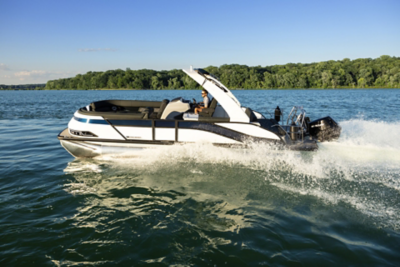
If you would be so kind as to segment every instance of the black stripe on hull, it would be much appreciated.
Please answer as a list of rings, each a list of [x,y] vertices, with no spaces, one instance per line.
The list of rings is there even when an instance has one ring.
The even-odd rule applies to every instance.
[[[254,137],[250,135],[246,134],[227,128],[214,124],[219,122],[203,122],[195,121],[173,120],[165,120],[143,119],[122,120],[120,119],[107,119],[103,117],[106,122],[117,132],[125,139],[128,139],[120,133],[115,127],[129,127],[152,128],[152,140],[155,141],[155,128],[175,128],[175,141],[178,142],[179,141],[178,134],[178,129],[188,129],[201,130],[222,136],[238,142],[243,142],[250,139],[254,141],[266,141],[271,142],[271,141],[279,143],[277,140],[268,138]],[[285,143],[281,136],[274,131],[266,128],[266,127],[255,126],[263,129],[274,134],[278,137],[280,142]],[[242,124],[248,124],[247,122]],[[223,123],[228,123],[226,122],[220,122]]]
[[[146,140],[131,140],[133,139],[125,140],[111,139],[91,138],[77,137],[73,136],[69,137],[70,136],[64,136],[60,133],[58,136],[58,140],[75,141],[93,142],[116,143],[141,144],[158,145],[172,145],[177,143],[180,144],[190,143],[194,143],[197,141],[190,142],[170,141]],[[243,135],[239,140],[235,140],[226,136],[219,134],[224,137],[226,137],[235,141],[239,141],[243,143],[244,141],[249,140],[257,142],[264,142],[280,144],[283,143],[279,140],[276,140],[264,138],[257,138]],[[239,143],[226,144],[220,143],[213,143],[214,145],[223,146],[229,146],[242,145]],[[209,132],[204,130],[196,129],[200,131]]]
[[[154,138],[154,128],[174,128],[175,125],[176,133],[176,141],[178,141],[178,129],[186,129],[199,130],[211,133],[228,138],[229,139],[240,142],[243,142],[250,139],[254,141],[266,141],[270,142],[272,141],[279,142],[283,142],[280,136],[276,136],[281,139],[279,140],[272,139],[266,138],[256,137],[246,134],[241,133],[234,130],[223,127],[212,123],[191,121],[156,121],[151,125],[153,128],[153,140]],[[119,121],[112,121],[111,126],[116,127],[122,127],[127,126],[126,124],[122,125],[117,124],[113,124]],[[139,127],[141,126],[135,125],[131,125],[131,127]],[[147,128],[142,126],[140,127]]]
[[[200,122],[184,121],[179,121],[178,124],[179,129],[186,129],[201,130],[206,132],[210,132],[236,141],[242,142],[246,140],[247,139],[251,138],[251,136],[237,132],[233,130],[229,129],[213,124]],[[266,138],[262,138],[260,139],[264,139]]]
[[[87,138],[67,137],[59,135],[58,134],[58,138],[59,140],[72,141],[93,142],[112,143],[119,143],[138,144],[145,144],[164,145],[172,145],[176,143],[175,141],[168,141],[138,140],[123,140],[109,139],[91,138]]]

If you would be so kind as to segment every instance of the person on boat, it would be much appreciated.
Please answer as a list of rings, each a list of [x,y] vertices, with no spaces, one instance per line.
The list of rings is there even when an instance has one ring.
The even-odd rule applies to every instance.
[[[209,97],[208,96],[208,92],[206,90],[202,90],[202,92],[203,102],[200,102],[194,110],[195,114],[199,114],[199,112],[201,112],[204,108],[208,108],[210,101]]]

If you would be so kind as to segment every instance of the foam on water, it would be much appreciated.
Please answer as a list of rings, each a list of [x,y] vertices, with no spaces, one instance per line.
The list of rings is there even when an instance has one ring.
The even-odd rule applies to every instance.
[[[359,146],[374,147],[384,149],[393,149],[400,150],[400,122],[391,122],[393,123],[378,121],[368,121],[361,119],[357,119],[355,120],[351,120],[340,122],[341,127],[342,126],[343,130],[342,134],[338,143]]]
[[[347,205],[370,218],[381,227],[399,228],[400,214],[400,123],[388,123],[376,121],[354,120],[340,122],[342,129],[342,136],[337,142],[325,143],[320,144],[320,149],[315,152],[301,152],[281,150],[270,144],[249,143],[249,149],[232,149],[216,147],[209,143],[202,143],[168,146],[155,149],[144,150],[140,157],[128,155],[105,155],[97,159],[117,169],[132,169],[150,172],[170,172],[189,167],[188,162],[193,162],[188,172],[196,176],[202,176],[204,163],[223,168],[239,167],[247,171],[251,179],[245,181],[249,183],[262,181],[268,185],[273,186],[287,194],[297,197],[310,196],[329,205]],[[97,169],[89,164],[84,169]]]
[[[398,165],[400,161],[400,122],[391,123],[376,121],[367,121],[360,119],[355,120],[342,121],[340,124],[343,130],[340,138],[338,142],[330,143],[324,143],[319,146],[323,149],[327,148],[330,152],[352,161],[365,162],[369,162],[375,164],[383,163],[384,165],[391,164]]]
[[[93,172],[98,173],[102,172],[102,170],[100,166],[94,163],[89,162],[85,161],[82,162],[78,161],[75,161],[68,163],[68,167],[63,171],[67,173],[84,172]]]

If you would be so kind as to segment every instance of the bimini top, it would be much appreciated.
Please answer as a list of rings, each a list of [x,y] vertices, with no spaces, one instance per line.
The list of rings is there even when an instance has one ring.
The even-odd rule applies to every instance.
[[[230,118],[230,122],[249,122],[250,120],[246,114],[244,110],[242,110],[240,102],[236,98],[227,87],[225,87],[222,83],[209,73],[202,69],[193,69],[192,67],[188,70],[183,68],[183,71],[187,74],[199,84],[213,96],[226,112]]]

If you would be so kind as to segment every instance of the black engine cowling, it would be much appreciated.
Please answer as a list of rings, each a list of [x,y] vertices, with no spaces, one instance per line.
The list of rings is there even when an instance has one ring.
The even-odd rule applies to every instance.
[[[341,128],[336,121],[334,121],[330,116],[322,118],[313,121],[308,124],[308,130],[310,135],[317,138],[320,142],[337,140],[339,137],[341,132]]]

